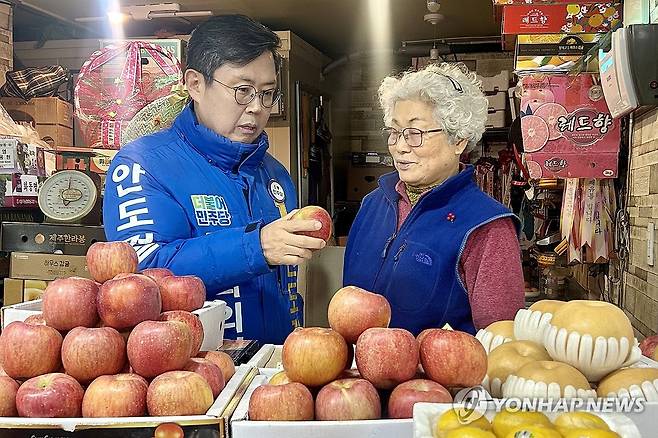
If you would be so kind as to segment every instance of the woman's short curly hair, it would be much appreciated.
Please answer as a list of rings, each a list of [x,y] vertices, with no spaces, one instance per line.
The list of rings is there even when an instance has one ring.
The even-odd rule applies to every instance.
[[[443,63],[439,64],[431,64],[419,71],[407,71],[396,77],[392,76],[385,78],[380,85],[378,93],[381,106],[384,112],[384,123],[389,127],[391,123],[393,110],[397,101],[419,99],[428,103],[434,107],[434,114],[435,120],[439,127],[445,129],[451,141],[455,143],[463,139],[468,141],[467,151],[472,150],[484,133],[487,117],[488,101],[481,89],[481,81],[461,63],[455,64]]]

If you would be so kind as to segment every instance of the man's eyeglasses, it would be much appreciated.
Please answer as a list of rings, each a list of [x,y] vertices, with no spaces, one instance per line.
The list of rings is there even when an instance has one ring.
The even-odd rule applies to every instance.
[[[407,145],[411,147],[418,147],[422,145],[424,134],[444,131],[444,129],[438,129],[424,130],[409,127],[399,131],[394,128],[387,127],[382,130],[383,136],[388,146],[394,146],[399,140],[401,135],[403,136]]]
[[[255,99],[257,95],[260,97],[260,101],[263,107],[270,108],[274,106],[281,97],[281,92],[277,88],[265,90],[258,92],[255,87],[247,84],[233,87],[225,84],[214,78],[211,79],[216,82],[225,87],[234,90],[234,97],[236,102],[240,105],[248,105]]]

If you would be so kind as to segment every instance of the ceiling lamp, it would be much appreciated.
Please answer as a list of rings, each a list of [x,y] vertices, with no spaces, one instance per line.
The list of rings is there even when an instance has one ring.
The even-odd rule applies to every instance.
[[[179,3],[161,3],[158,4],[127,6],[120,7],[119,11],[114,11],[108,12],[106,16],[96,17],[84,17],[76,18],[75,21],[80,22],[94,22],[108,20],[114,22],[131,20],[142,21],[146,21],[158,18],[175,18],[198,17],[212,16],[213,14],[211,10],[201,11],[181,11]]]

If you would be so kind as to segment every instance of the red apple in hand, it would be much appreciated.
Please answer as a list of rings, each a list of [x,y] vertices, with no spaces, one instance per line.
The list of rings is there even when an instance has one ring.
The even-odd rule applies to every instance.
[[[191,355],[195,357],[199,351],[203,342],[204,336],[204,330],[201,322],[198,316],[192,313],[185,311],[175,310],[177,311],[170,311],[162,313],[160,316],[160,321],[179,321],[186,324],[192,336],[193,342]]]
[[[93,327],[97,324],[99,319],[97,311],[97,299],[99,288],[93,280],[77,277],[71,277],[55,280],[46,287],[42,298],[43,314],[46,324],[58,330],[63,331],[69,330],[75,327]]]
[[[321,229],[314,231],[297,232],[296,234],[299,234],[321,239],[327,242],[331,236],[332,232],[332,221],[331,217],[327,211],[321,207],[317,206],[306,206],[294,213],[290,218],[292,220],[315,220],[321,222]]]
[[[0,417],[15,417],[18,415],[16,405],[16,396],[19,386],[15,380],[7,376],[0,376]]]
[[[388,327],[391,316],[391,308],[385,297],[354,286],[346,286],[336,292],[329,303],[328,312],[328,320],[331,328],[341,334],[349,344],[355,344],[358,338],[366,329],[376,327]]]
[[[82,404],[82,416],[90,418],[135,417],[146,415],[146,402],[148,383],[144,378],[136,374],[117,374],[115,375],[104,375],[97,378],[90,384],[85,392]]]
[[[473,336],[465,332],[439,329],[432,329],[425,335],[420,345],[420,357],[423,368],[428,377],[446,387],[468,387],[481,384],[487,370],[487,354],[481,343]]]
[[[2,332],[0,336],[0,361],[6,374],[15,379],[26,379],[53,372],[60,367],[60,352],[62,344],[62,336],[56,329],[47,326],[27,324],[23,322],[16,321],[9,324]]]
[[[143,275],[147,276],[151,278],[157,282],[163,278],[172,276],[174,275],[172,271],[168,269],[164,268],[149,268],[139,272]]]
[[[90,246],[87,252],[86,258],[88,270],[95,281],[102,283],[115,277],[116,275],[124,273],[136,273],[138,265],[138,258],[136,253],[132,246],[126,242],[96,242]]]
[[[297,328],[287,337],[283,344],[282,357],[283,367],[291,380],[311,387],[324,385],[337,378],[345,368],[347,359],[348,349],[344,339],[335,331],[324,328],[313,327],[309,328]]]
[[[249,400],[248,412],[249,420],[256,421],[304,421],[313,420],[314,416],[314,404],[313,397],[309,389],[300,383],[292,383],[277,385],[263,385],[256,388],[251,396]]]
[[[379,389],[390,389],[403,382],[410,380],[415,376],[419,359],[419,349],[417,341],[411,333],[404,329],[388,328],[372,328],[365,331],[359,338],[356,345],[356,364],[361,375]]]
[[[393,390],[388,401],[388,412],[389,418],[398,419],[409,418],[413,418],[413,405],[420,402],[437,403],[451,403],[453,400],[449,391],[440,384],[430,380],[418,379],[402,383]]]
[[[150,278],[142,275],[134,274],[123,278],[110,280],[101,286],[98,296],[98,311],[104,325],[120,330],[131,328],[143,321],[159,319],[162,308],[160,293],[157,283]]]
[[[226,383],[228,383],[235,373],[236,372],[235,365],[232,358],[227,353],[219,351],[206,351],[198,353],[196,357],[204,358],[210,361],[219,367],[222,371],[223,376]]]
[[[62,361],[66,373],[82,383],[88,383],[102,375],[111,375],[119,373],[124,368],[126,361],[126,343],[120,333],[111,327],[97,328],[76,327],[67,333],[62,344]]]
[[[225,386],[224,378],[220,368],[209,360],[201,358],[191,358],[182,370],[194,372],[202,376],[210,386],[213,394],[213,398],[216,398]]]
[[[179,370],[183,368],[190,357],[192,342],[192,337],[188,328],[184,323],[177,321],[145,321],[136,326],[130,334],[127,344],[127,355],[134,372],[146,378],[152,378],[168,371]]]
[[[204,378],[197,373],[186,371],[171,371],[160,375],[153,380],[149,386],[147,396],[147,403],[148,411],[151,416],[201,415],[206,413],[213,402],[212,390]]]
[[[158,285],[159,285],[162,298],[162,310],[166,311],[181,310],[190,312],[202,308],[205,302],[206,294],[205,286],[200,278],[193,276],[169,276],[159,280]]]
[[[32,378],[23,383],[17,391],[16,402],[18,414],[22,417],[39,418],[63,418],[80,417],[84,391],[80,384],[71,376],[60,373],[51,373]]]
[[[317,395],[315,406],[316,420],[362,420],[377,419],[381,418],[381,402],[377,391],[371,383],[363,379],[344,379],[331,382],[322,388]]]

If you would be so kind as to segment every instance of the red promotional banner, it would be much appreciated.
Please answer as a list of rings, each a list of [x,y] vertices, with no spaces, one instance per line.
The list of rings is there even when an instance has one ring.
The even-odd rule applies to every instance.
[[[602,33],[610,31],[621,21],[621,3],[606,2],[608,3],[578,4],[553,4],[531,5],[508,5],[503,8],[503,34],[534,34],[557,33]]]

